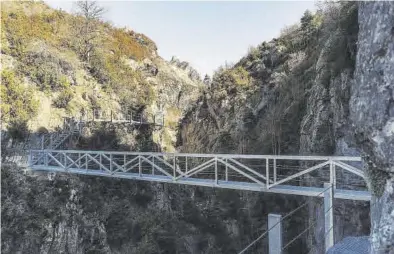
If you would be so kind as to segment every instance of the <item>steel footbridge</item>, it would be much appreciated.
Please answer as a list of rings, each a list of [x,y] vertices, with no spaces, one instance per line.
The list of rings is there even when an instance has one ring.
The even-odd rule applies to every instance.
[[[158,153],[133,152],[92,151],[72,150],[31,150],[28,162],[29,166],[32,170],[42,171],[63,172],[87,175],[100,176],[139,180],[221,188],[310,196],[316,196],[324,190],[323,183],[329,183],[333,185],[334,193],[334,198],[370,201],[371,196],[366,187],[360,157],[326,156],[295,156],[261,155],[221,154]],[[348,179],[352,179],[353,184],[349,183]],[[315,180],[308,181],[308,177]]]
[[[325,242],[326,251],[334,245],[334,221],[333,202],[334,198],[341,199],[371,201],[371,194],[367,189],[361,157],[333,156],[301,156],[267,155],[217,154],[167,153],[135,152],[100,151],[68,150],[44,150],[29,150],[28,167],[34,171],[60,172],[84,175],[99,176],[156,182],[180,184],[239,190],[243,190],[324,198]],[[266,231],[269,235],[269,254],[281,254],[283,249],[289,245],[282,247],[281,215],[269,214],[268,221],[270,228]],[[240,252],[242,253],[265,235],[265,233]]]

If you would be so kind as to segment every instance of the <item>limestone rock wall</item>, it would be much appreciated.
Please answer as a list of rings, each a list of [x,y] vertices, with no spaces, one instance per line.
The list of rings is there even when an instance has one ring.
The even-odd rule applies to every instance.
[[[394,176],[394,2],[361,2],[359,6],[359,21],[358,50],[354,83],[351,90],[350,114],[358,145],[364,152],[368,164],[366,168],[371,190],[375,196],[372,202],[371,216],[372,226],[372,253],[394,253]]]

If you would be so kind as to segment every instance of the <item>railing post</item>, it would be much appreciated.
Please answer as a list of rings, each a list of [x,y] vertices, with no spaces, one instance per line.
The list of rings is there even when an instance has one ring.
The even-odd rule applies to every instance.
[[[282,230],[281,219],[281,215],[275,214],[268,214],[268,225],[269,233],[268,231],[269,237],[269,254],[281,254],[282,252]]]
[[[326,251],[334,245],[334,240],[333,217],[334,215],[333,210],[333,185],[330,183],[324,183],[325,192],[324,193],[324,208],[325,228],[325,247]]]
[[[63,153],[64,157],[64,168],[67,172],[67,158],[66,153]]]
[[[186,155],[185,160],[186,165],[184,166],[186,166],[185,171],[186,175],[188,171],[188,158]]]
[[[215,184],[218,185],[218,168],[217,165],[218,167],[217,162],[217,157],[215,157]]]
[[[78,169],[82,168],[81,167],[81,155],[82,154],[78,153]]]
[[[270,186],[269,185],[269,160],[270,159],[266,158],[266,186],[268,190]]]
[[[88,155],[89,154],[85,153],[85,166],[86,172],[88,169]],[[101,169],[101,164],[100,166],[100,171]]]
[[[276,159],[273,159],[273,180],[275,184],[277,180],[277,170],[276,163]]]
[[[126,163],[126,154],[124,154],[124,157],[123,168],[126,173],[126,165],[125,167]]]
[[[44,150],[45,155],[44,153],[45,162],[44,160],[45,166],[48,166],[48,153],[45,151]]]
[[[102,154],[99,154],[100,170],[102,170]]]
[[[32,165],[31,161],[32,161],[31,157],[32,159],[32,152],[30,149],[28,156],[28,166],[32,166],[31,163]]]
[[[330,161],[330,182],[333,186],[334,189],[336,189],[336,170],[335,165],[331,159]]]
[[[228,179],[228,168],[227,163],[228,161],[226,157],[225,162],[226,162],[225,169],[225,180],[227,183]]]
[[[139,166],[139,174],[140,178],[142,174],[141,159],[140,154],[139,156],[138,154]]]
[[[174,153],[173,171],[173,180],[177,179],[176,178],[176,157]]]
[[[111,174],[115,173],[113,171],[112,159],[113,161],[113,156],[114,155],[110,154],[110,168]]]
[[[154,163],[154,158],[152,155],[152,175],[154,175],[155,174],[154,169],[154,165],[155,161]]]

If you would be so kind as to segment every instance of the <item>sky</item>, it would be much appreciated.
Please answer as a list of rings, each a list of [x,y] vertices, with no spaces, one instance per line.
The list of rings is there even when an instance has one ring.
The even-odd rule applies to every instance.
[[[161,1],[157,2],[149,1],[98,1],[99,4],[107,9],[104,19],[119,27],[128,27],[139,33],[143,33],[154,41],[158,48],[158,54],[166,60],[170,60],[172,56],[176,56],[182,61],[188,61],[202,76],[206,74],[211,75],[220,66],[226,62],[235,63],[246,54],[250,46],[255,46],[278,36],[282,28],[298,22],[306,9],[312,10],[316,9],[314,1],[285,1],[237,2],[231,1],[227,2],[221,1]],[[53,8],[60,8],[68,12],[76,11],[75,4],[70,1],[44,1]]]

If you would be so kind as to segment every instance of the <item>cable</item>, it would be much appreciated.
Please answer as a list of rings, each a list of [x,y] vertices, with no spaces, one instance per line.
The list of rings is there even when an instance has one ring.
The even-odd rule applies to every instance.
[[[306,232],[313,226],[317,223],[317,220],[313,221],[315,222],[310,223],[310,225],[304,230],[290,241],[282,248],[282,252],[284,250],[294,242],[303,234]],[[332,205],[324,214],[325,215],[332,209]],[[331,231],[332,227],[331,227],[326,234]]]
[[[328,233],[331,233],[329,232],[333,229],[333,225],[331,228],[330,226],[330,229],[325,233],[323,237],[325,238],[326,237]],[[318,246],[316,245],[314,245],[308,252],[307,254],[310,254],[312,251],[313,250]]]
[[[270,228],[268,229],[251,243],[238,253],[240,254],[244,253],[246,251],[257,242],[265,236],[268,232],[285,219],[293,214],[311,202],[311,200],[308,200],[301,205],[290,212],[281,218],[281,220],[276,223]],[[332,185],[330,185],[330,186],[322,191],[315,196],[313,197],[317,197],[319,196],[331,188],[332,188]]]

